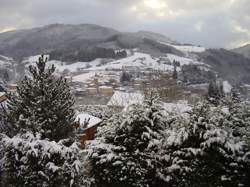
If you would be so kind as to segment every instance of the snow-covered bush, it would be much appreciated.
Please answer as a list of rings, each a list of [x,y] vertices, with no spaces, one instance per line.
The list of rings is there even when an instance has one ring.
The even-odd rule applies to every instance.
[[[223,121],[223,125],[228,128],[231,128],[232,131],[234,136],[239,138],[241,139],[243,138],[250,146],[250,105],[246,103],[241,102],[239,103],[232,103],[229,107],[229,111],[225,116],[225,120]]]
[[[187,116],[178,114],[164,115],[154,102],[147,102],[147,104],[139,105],[131,107],[129,111],[113,116],[105,125],[98,129],[98,138],[88,144],[89,154],[88,158],[91,164],[92,168],[90,176],[94,178],[96,186],[132,186],[169,187],[173,186],[184,187],[189,187],[240,186],[250,186],[250,154],[245,143],[239,141],[228,131],[223,129],[223,120],[224,114],[206,104],[197,105]]]
[[[171,128],[166,131],[167,133],[165,144],[165,154],[169,157],[168,164],[169,164],[163,171],[163,176],[169,179],[170,185],[179,187],[186,186],[198,187],[213,186],[250,186],[250,153],[248,148],[244,142],[240,142],[235,139],[230,132],[223,129],[220,123],[222,122],[217,111],[213,109],[213,110],[206,104],[196,106],[190,114],[189,119],[184,124],[179,121],[174,122],[171,124]]]
[[[157,171],[164,168],[163,161],[159,159],[160,145],[163,145],[164,135],[164,131],[168,123],[166,122],[164,117],[157,105],[153,102],[148,102],[143,105],[133,106],[126,112],[114,116],[106,122],[106,125],[102,126],[98,131],[98,138],[94,141],[90,142],[88,146],[89,152],[89,159],[92,165],[92,170],[91,175],[95,180],[97,186],[105,185],[110,186],[117,186],[121,187],[130,186],[156,186],[162,184],[163,182],[159,176],[157,176]],[[166,158],[160,158],[164,160]]]
[[[18,84],[17,93],[8,95],[8,104],[7,102],[8,109],[6,112],[5,118],[6,124],[11,125],[11,132],[13,133],[8,132],[8,135],[12,136],[20,133],[24,133],[28,131],[35,133],[38,132],[42,134],[42,138],[47,138],[58,141],[65,138],[68,138],[73,130],[71,125],[74,120],[74,109],[73,111],[74,100],[70,92],[69,86],[67,84],[66,80],[61,77],[57,78],[54,74],[55,70],[55,66],[47,67],[46,66],[47,59],[41,56],[35,66],[29,66],[29,70],[30,76],[27,76]]]
[[[2,176],[5,182],[5,186],[16,187],[32,187],[36,186],[47,187],[62,187],[77,186],[81,183],[82,177],[82,162],[80,161],[79,154],[80,150],[78,148],[75,144],[69,147],[64,146],[62,143],[58,142],[45,140],[41,140],[38,135],[36,136],[30,133],[27,133],[23,135],[18,135],[12,138],[6,137],[3,138],[2,141],[4,145],[5,153],[3,160],[4,176]]]
[[[89,114],[95,117],[99,118],[103,120],[109,119],[114,113],[118,113],[118,111],[116,111],[112,108],[109,107],[105,105],[81,105],[77,107],[77,110],[80,112],[84,112]]]

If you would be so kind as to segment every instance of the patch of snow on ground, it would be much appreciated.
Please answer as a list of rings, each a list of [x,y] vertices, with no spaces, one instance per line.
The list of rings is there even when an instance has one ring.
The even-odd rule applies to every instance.
[[[200,53],[205,51],[206,49],[206,48],[198,46],[188,45],[174,45],[169,43],[161,42],[159,43],[173,47],[178,50],[184,52],[191,52]]]
[[[206,49],[203,47],[188,45],[169,45],[177,49],[178,50],[185,52],[191,52],[200,53],[205,51]]]
[[[65,71],[63,70],[68,70],[70,72],[76,72],[81,69],[85,69],[89,66],[95,67],[100,63],[100,59],[96,59],[96,60],[89,62],[78,62],[70,64],[66,64],[65,62],[57,61],[49,61],[48,64],[50,65],[54,64],[54,65],[56,69],[56,71],[61,72]]]
[[[86,81],[91,79],[91,78],[95,76],[96,73],[94,72],[88,72],[90,73],[85,73],[75,76],[72,78],[73,82],[86,82]]]
[[[76,72],[80,69],[85,69],[89,67],[87,66],[95,67],[99,65],[101,61],[101,59],[95,59],[95,60],[88,62],[77,62],[69,64],[65,62],[54,60],[48,61],[48,65],[52,65],[52,63],[55,67],[57,72],[63,72],[64,70],[68,70],[70,72]],[[41,55],[37,55],[35,56],[31,56],[24,60],[23,63],[25,63],[25,66],[28,67],[30,65],[34,65],[34,63],[36,63]],[[49,58],[49,55],[45,55],[45,57]]]
[[[230,93],[232,88],[232,87],[228,81],[223,81],[223,89],[224,93]]]
[[[14,60],[11,58],[0,55],[0,67],[3,68],[9,66],[13,65],[12,64],[11,62]]]
[[[181,66],[186,65],[192,65],[190,64],[199,65],[203,65],[203,63],[201,62],[196,61],[192,59],[178,56],[173,54],[167,54],[167,57],[172,63],[174,60],[180,62],[180,63]]]
[[[171,65],[160,63],[157,62],[158,58],[154,58],[150,55],[145,53],[135,52],[133,55],[126,58],[121,59],[110,62],[105,65],[98,67],[93,68],[89,68],[89,70],[121,70],[125,68],[132,68],[132,67],[140,69],[143,68],[143,69],[150,68],[156,70],[169,71],[173,71],[173,66]]]

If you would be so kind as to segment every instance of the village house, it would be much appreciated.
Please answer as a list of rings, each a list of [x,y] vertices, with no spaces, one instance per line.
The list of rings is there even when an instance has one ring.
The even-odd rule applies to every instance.
[[[66,79],[67,83],[72,83],[73,79],[72,76],[65,76],[64,78]]]
[[[7,101],[7,97],[5,92],[0,92],[0,109],[3,105],[3,108],[5,106]]]
[[[17,88],[17,84],[9,84],[7,87],[8,91],[11,92],[16,92]]]
[[[87,94],[88,93],[86,89],[87,88],[76,88],[74,91],[75,96],[83,96]]]
[[[100,86],[99,89],[99,94],[106,96],[112,96],[113,92],[113,88],[109,86]]]
[[[97,131],[97,127],[99,126],[102,121],[101,119],[93,116],[86,113],[79,113],[76,117],[75,121],[73,126],[79,135],[79,139],[81,144],[81,148],[85,148],[85,145],[86,141],[91,140],[93,140]]]
[[[99,94],[98,93],[98,89],[95,87],[88,87],[87,90],[88,94],[93,95]]]

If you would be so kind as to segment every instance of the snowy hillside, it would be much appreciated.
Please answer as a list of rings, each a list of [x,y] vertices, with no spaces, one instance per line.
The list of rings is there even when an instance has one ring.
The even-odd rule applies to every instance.
[[[197,53],[203,52],[207,49],[206,48],[198,46],[190,45],[173,44],[160,41],[158,41],[162,44],[163,44],[171,46],[178,50],[182,51],[183,52],[188,52],[188,53],[192,52]]]
[[[0,55],[0,68],[6,67],[10,67],[12,65],[13,59],[5,56]]]
[[[177,55],[170,54],[166,54],[166,56],[162,57],[154,57],[149,54],[139,52],[135,52],[132,56],[118,60],[113,61],[105,65],[98,67],[89,68],[89,70],[120,70],[128,68],[137,68],[143,70],[150,69],[154,70],[167,71],[173,71],[174,67],[172,62],[176,61],[180,62],[180,66],[187,65],[195,64],[196,65],[202,65],[203,63],[197,61],[192,59],[177,56]],[[180,70],[179,67],[178,70]]]
[[[93,61],[89,62],[78,62],[70,64],[68,64],[65,62],[57,61],[53,60],[48,62],[49,65],[54,64],[58,72],[64,72],[62,71],[67,70],[70,72],[76,72],[81,69],[84,70],[92,71],[115,70],[122,70],[128,68],[134,68],[140,70],[147,70],[151,69],[154,70],[169,71],[173,71],[174,67],[172,62],[177,61],[180,63],[180,66],[187,65],[205,65],[205,64],[194,59],[182,57],[176,55],[170,54],[166,54],[165,56],[161,57],[154,57],[151,55],[146,53],[138,52],[134,52],[131,56],[117,60],[112,61],[102,65],[101,63],[102,59],[97,59]],[[39,55],[35,56],[32,56],[28,58],[24,61],[22,62],[27,66],[33,64],[38,60],[39,56]],[[178,72],[181,68],[177,68]],[[48,55],[45,57],[49,57]]]

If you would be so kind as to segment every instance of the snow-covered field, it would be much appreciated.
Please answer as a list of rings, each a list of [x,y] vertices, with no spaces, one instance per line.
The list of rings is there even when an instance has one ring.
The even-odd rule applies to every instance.
[[[185,65],[192,65],[190,64],[197,65],[204,65],[204,63],[200,62],[199,62],[196,60],[189,58],[182,57],[172,54],[167,54],[167,57],[172,63],[174,60],[180,62],[181,67],[182,66]]]
[[[68,64],[65,62],[54,60],[48,61],[48,65],[50,65],[54,64],[55,67],[57,72],[62,72],[66,70],[73,73],[74,72],[76,72],[81,69],[87,69],[89,66],[94,67],[98,66],[100,63],[101,59],[97,59],[90,62],[77,62],[69,64]],[[24,65],[27,67],[30,65],[34,65],[38,60],[40,56],[41,55],[35,55],[37,56],[32,56],[27,58],[27,59],[22,62],[26,64]],[[45,58],[49,58],[49,55],[45,55]]]
[[[8,67],[12,65],[11,61],[13,61],[13,59],[11,58],[0,55],[0,68]]]
[[[120,70],[128,68],[143,69],[149,69],[165,71],[171,71],[175,70],[173,64],[168,64],[167,62],[173,63],[175,61],[173,60],[180,62],[180,66],[192,64],[200,65],[204,63],[202,63],[197,61],[189,58],[181,57],[171,54],[166,54],[166,57],[163,58],[166,59],[166,63],[160,61],[160,58],[155,58],[148,54],[139,52],[135,52],[132,56],[118,60],[113,61],[108,63],[105,65],[98,67],[94,67],[87,69],[90,70]]]
[[[207,49],[206,48],[198,46],[190,45],[174,45],[169,43],[163,42],[158,42],[165,45],[171,46],[180,51],[185,52],[191,52],[198,53],[203,52]]]
[[[178,50],[185,52],[193,52],[197,53],[204,52],[206,49],[203,47],[196,46],[186,45],[169,45],[177,49]]]
[[[73,81],[76,82],[85,82],[95,76],[95,72],[91,72],[87,73],[84,73],[73,77]]]
[[[95,74],[112,71],[114,73],[118,71],[144,71],[153,70],[167,72],[171,73],[174,69],[174,61],[178,61],[181,66],[186,65],[190,65],[205,66],[205,64],[194,59],[186,57],[182,57],[172,54],[165,54],[165,56],[159,57],[154,57],[150,54],[139,52],[133,49],[128,57],[117,60],[109,61],[111,62],[102,63],[103,59],[97,59],[90,62],[77,62],[70,64],[64,62],[52,60],[47,63],[50,65],[54,64],[57,73],[61,73],[65,71],[67,73],[74,74],[72,81],[76,82],[85,82],[95,76]],[[39,55],[35,56],[32,56],[23,61],[26,67],[29,65],[33,64],[38,61]],[[181,67],[177,67],[177,71],[181,71]],[[44,56],[49,58],[48,54]]]

